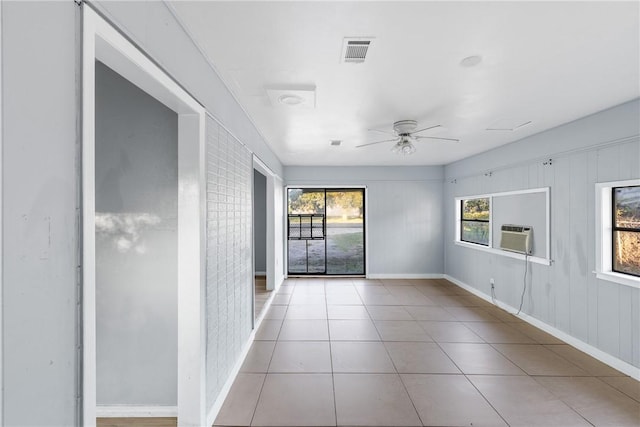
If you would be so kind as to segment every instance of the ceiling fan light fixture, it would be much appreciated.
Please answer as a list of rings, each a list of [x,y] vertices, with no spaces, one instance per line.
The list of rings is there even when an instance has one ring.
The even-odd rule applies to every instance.
[[[409,139],[403,138],[399,141],[392,147],[391,151],[396,154],[401,155],[410,155],[416,152],[416,149]]]

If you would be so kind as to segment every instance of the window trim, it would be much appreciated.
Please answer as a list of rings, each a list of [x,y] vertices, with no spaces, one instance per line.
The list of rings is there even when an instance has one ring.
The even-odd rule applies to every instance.
[[[614,214],[613,197],[613,188],[621,187],[636,186],[640,186],[640,179],[634,179],[632,180],[616,181],[596,183],[595,188],[596,192],[595,196],[596,218],[595,224],[596,228],[595,232],[596,242],[595,246],[596,250],[596,269],[594,272],[598,279],[604,280],[636,288],[640,288],[640,277],[625,273],[617,272],[613,270],[613,221]]]
[[[522,260],[527,260],[533,263],[549,266],[552,264],[551,253],[551,242],[550,191],[550,187],[541,187],[537,188],[491,193],[455,197],[455,225],[454,244],[458,246],[464,247],[506,257]],[[496,197],[527,194],[532,193],[545,193],[546,206],[545,210],[546,222],[545,232],[546,238],[545,256],[526,256],[523,254],[507,251],[493,247],[493,237],[492,233],[493,225],[493,216],[491,212],[493,208],[493,198]],[[464,241],[460,240],[461,232],[460,228],[461,222],[461,206],[459,200],[479,199],[477,198],[490,198],[490,231],[489,246]]]

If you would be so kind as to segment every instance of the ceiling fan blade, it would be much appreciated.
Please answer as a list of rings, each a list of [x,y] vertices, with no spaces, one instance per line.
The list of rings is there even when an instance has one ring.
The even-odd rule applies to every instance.
[[[392,139],[373,142],[356,146],[356,148],[358,148],[372,145],[381,143],[388,142],[397,141],[398,139],[399,138],[396,138]]]
[[[414,134],[427,130],[437,128],[442,126],[440,125],[436,125],[428,127],[421,129],[410,133]]]
[[[395,132],[385,131],[386,130],[372,129],[366,129],[369,131],[373,131],[382,133],[392,135],[396,135]]]
[[[413,138],[418,139],[429,139],[442,140],[456,142],[460,142],[460,140],[458,139],[450,138],[436,137],[418,136],[412,136]]]

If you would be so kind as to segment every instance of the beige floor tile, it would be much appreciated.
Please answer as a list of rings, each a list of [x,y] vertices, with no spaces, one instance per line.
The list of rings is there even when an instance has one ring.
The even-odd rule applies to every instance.
[[[333,371],[337,373],[395,373],[396,371],[384,345],[380,342],[331,342],[331,355],[333,363]]]
[[[492,346],[500,352],[529,375],[562,376],[585,376],[589,375],[587,372],[539,344],[530,345],[524,344],[495,344]]]
[[[370,319],[369,314],[365,306],[361,305],[352,306],[348,305],[327,305],[328,317],[329,319],[340,320],[340,319],[345,320],[352,319],[350,320],[359,319]]]
[[[330,374],[267,374],[255,413],[252,425],[259,426],[328,426],[336,424],[332,376]]]
[[[538,343],[543,344],[565,344],[563,341],[527,323],[521,322],[515,322],[508,325],[522,333],[523,333],[531,338]]]
[[[286,319],[327,319],[327,312],[325,304],[317,304],[315,305],[289,305],[285,318]]]
[[[417,285],[416,288],[422,293],[426,296],[433,300],[431,297],[438,296],[457,295],[458,291],[451,287],[446,287],[439,285],[435,285],[432,284],[428,285]]]
[[[452,314],[456,320],[460,321],[475,322],[500,322],[500,320],[494,316],[490,314],[482,308],[478,307],[447,307],[446,310]]]
[[[394,321],[376,321],[375,325],[383,341],[424,341],[429,342],[433,341],[431,338],[418,323],[417,321]]]
[[[640,381],[636,380],[633,378],[626,376],[624,377],[600,377],[600,379],[623,393],[639,402],[640,402]]]
[[[333,294],[326,296],[326,303],[334,305],[359,305],[363,303],[359,295],[346,294],[340,295]]]
[[[361,298],[365,305],[404,305],[394,296],[390,294],[369,294],[365,293],[361,294]]]
[[[396,368],[399,373],[416,373],[449,374],[457,374],[461,373],[460,371],[446,354],[440,348],[437,344],[428,342],[385,342],[386,347]]]
[[[381,279],[382,284],[386,286],[394,287],[413,286],[413,283],[408,279]]]
[[[318,283],[310,285],[297,285],[293,295],[325,295],[326,291],[325,290],[324,284]]]
[[[567,344],[561,345],[547,345],[544,347],[559,355],[586,371],[590,374],[596,376],[625,376],[624,374],[590,356],[587,354]]]
[[[278,341],[275,347],[269,368],[269,373],[329,373],[332,371],[331,360],[331,355],[329,342],[291,341]]]
[[[283,321],[281,320],[263,320],[255,335],[255,340],[268,340],[273,341],[277,340]]]
[[[337,419],[338,425],[351,426],[422,426],[420,420],[400,378],[397,374],[334,374]]]
[[[214,423],[215,425],[224,426],[250,426],[265,377],[265,374],[254,374],[240,373],[236,378],[222,407]]]
[[[483,307],[487,312],[500,320],[500,321],[508,323],[526,323],[522,319],[498,307],[494,306],[487,307]]]
[[[444,308],[435,306],[404,306],[404,309],[411,315],[414,320],[427,321],[454,321],[456,320],[454,316]]]
[[[457,343],[440,343],[441,347],[464,374],[489,375],[527,375],[523,371],[492,347],[487,344]]]
[[[417,289],[413,286],[390,286],[386,288],[392,296],[394,296],[396,301],[403,305],[426,306],[432,306],[437,305]]]
[[[361,319],[357,320],[329,320],[330,338],[333,341],[380,341],[380,338],[376,329],[372,321],[365,319]]]
[[[295,291],[289,302],[289,305],[319,305],[326,304],[326,296],[323,294],[299,294]]]
[[[484,343],[484,341],[476,334],[460,322],[447,322],[425,321],[420,321],[419,324],[435,342],[456,342],[479,343]]]
[[[282,285],[278,290],[277,294],[279,295],[292,294],[294,291],[295,287],[291,285]]]
[[[370,315],[373,320],[413,320],[410,314],[401,306],[375,306],[371,305],[366,307]]]
[[[537,377],[536,380],[557,397],[573,408],[577,412],[593,424],[599,426],[634,427],[640,426],[640,403],[596,378],[558,377]]]
[[[369,295],[390,295],[390,294],[387,288],[380,284],[381,285],[355,285],[355,287],[360,296]]]
[[[284,319],[287,310],[287,306],[283,305],[272,305],[267,311],[264,318],[266,320],[277,320]]]
[[[332,295],[359,296],[359,295],[355,287],[351,285],[326,285],[325,291],[327,296]]]
[[[474,306],[470,301],[465,300],[463,296],[455,295],[442,295],[438,296],[428,296],[435,304],[445,307],[457,307]]]
[[[266,373],[268,369],[276,342],[274,341],[254,341],[250,349],[240,370],[240,372],[255,373]]]
[[[292,294],[277,293],[274,297],[272,301],[272,305],[285,305],[289,304]]]
[[[506,421],[511,427],[556,426],[560,427],[591,426],[588,422],[550,392],[529,376],[495,376],[485,375],[467,377],[477,388],[480,392]]]
[[[528,344],[537,344],[533,339],[513,328],[508,323],[496,322],[464,322],[465,326],[467,326],[488,343],[505,343]]]
[[[463,375],[436,375],[414,374],[402,374],[401,377],[424,425],[429,426],[508,426],[476,389]]]
[[[327,320],[284,320],[278,339],[283,341],[294,340],[317,341],[324,341],[329,339]]]

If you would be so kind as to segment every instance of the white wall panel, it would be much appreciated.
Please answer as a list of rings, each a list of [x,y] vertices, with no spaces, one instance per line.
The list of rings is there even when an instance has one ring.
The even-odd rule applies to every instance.
[[[640,123],[638,116],[640,101],[636,100],[500,148],[445,166],[445,270],[447,274],[488,294],[488,280],[495,277],[498,300],[518,308],[522,286],[523,262],[499,256],[485,253],[455,245],[453,233],[455,214],[452,206],[454,198],[460,196],[548,186],[551,190],[551,248],[552,266],[532,265],[523,311],[528,314],[618,359],[639,367],[640,341],[640,290],[597,279],[592,272],[595,268],[595,182],[640,178]],[[484,175],[496,167],[491,176]],[[552,164],[544,164],[551,157]]]
[[[206,127],[207,187],[207,263],[206,308],[207,312],[206,393],[207,408],[211,408],[232,371],[251,332],[253,315],[252,306],[253,267],[252,262],[252,215],[251,182],[253,177],[252,154],[211,117],[207,117]]]
[[[66,2],[2,2],[2,119],[3,147],[1,171],[2,175],[3,267],[3,311],[3,399],[4,417],[0,424],[10,426],[76,425],[78,418],[76,399],[78,391],[79,365],[77,346],[79,307],[77,303],[79,294],[77,276],[78,239],[77,194],[78,188],[76,39],[79,20],[79,9],[72,1]]]

